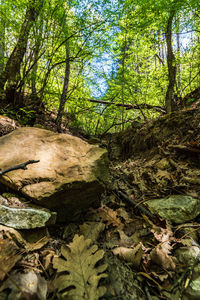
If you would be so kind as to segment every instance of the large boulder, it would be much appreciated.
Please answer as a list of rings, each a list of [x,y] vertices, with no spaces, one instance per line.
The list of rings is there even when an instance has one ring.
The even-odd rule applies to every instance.
[[[97,201],[104,188],[104,184],[108,181],[108,168],[107,151],[97,146],[91,145],[77,137],[65,134],[57,134],[47,130],[36,128],[23,127],[18,129],[11,133],[0,138],[0,169],[3,170],[30,160],[40,160],[40,162],[28,165],[26,170],[19,169],[10,172],[0,177],[0,182],[9,187],[20,192],[38,204],[48,208],[52,208],[59,207],[68,212],[68,215],[91,205],[91,203]]]

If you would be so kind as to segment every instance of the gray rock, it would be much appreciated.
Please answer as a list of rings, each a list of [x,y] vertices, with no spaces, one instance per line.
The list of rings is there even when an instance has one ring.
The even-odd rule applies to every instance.
[[[161,217],[169,221],[170,222],[177,224],[181,224],[192,220],[200,214],[200,201],[190,196],[182,195],[172,195],[166,198],[150,200],[145,202],[149,209],[153,214],[157,214]]]
[[[54,224],[56,220],[56,213],[46,211],[42,209],[30,208],[19,208],[9,207],[4,205],[0,205],[0,223],[7,226],[12,227],[16,229],[30,229],[43,227],[47,225],[48,224]]]
[[[200,248],[197,246],[189,246],[191,247],[180,248],[175,251],[175,255],[177,258],[180,264],[187,265],[188,267],[193,265],[198,257],[200,253]]]

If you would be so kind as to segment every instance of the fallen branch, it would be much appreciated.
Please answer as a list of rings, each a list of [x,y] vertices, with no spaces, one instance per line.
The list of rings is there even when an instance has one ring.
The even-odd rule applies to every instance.
[[[25,170],[27,169],[27,165],[30,164],[37,163],[41,161],[39,160],[30,160],[26,162],[15,166],[9,168],[2,171],[0,171],[0,176],[4,175],[4,174],[14,170],[21,169]]]
[[[125,194],[123,192],[119,191],[118,194],[125,200],[130,203],[133,207],[137,208],[140,212],[140,213],[145,215],[151,219],[153,219],[156,217],[153,214],[143,207],[137,203]]]
[[[153,109],[159,112],[166,113],[165,109],[163,109],[163,108],[159,106],[155,106],[147,104],[137,104],[139,105],[126,104],[111,102],[101,100],[91,99],[86,99],[90,102],[97,103],[105,105],[114,105],[118,107],[124,107],[128,110],[129,109]]]
[[[183,145],[179,144],[181,145],[168,145],[169,150],[170,149],[173,149],[178,151],[187,152],[196,153],[200,153],[200,148],[196,147],[194,147],[187,145]]]

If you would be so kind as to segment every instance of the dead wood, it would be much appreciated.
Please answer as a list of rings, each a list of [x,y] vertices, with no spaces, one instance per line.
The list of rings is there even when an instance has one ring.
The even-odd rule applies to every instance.
[[[39,160],[30,160],[26,162],[21,164],[15,165],[17,166],[10,167],[2,171],[0,171],[0,176],[4,175],[4,174],[14,170],[21,169],[25,170],[27,169],[27,165],[30,164],[37,163],[41,161]]]

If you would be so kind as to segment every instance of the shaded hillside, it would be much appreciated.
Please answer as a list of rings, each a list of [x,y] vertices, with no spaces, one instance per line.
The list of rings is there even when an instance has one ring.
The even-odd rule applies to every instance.
[[[148,154],[152,154],[160,153],[167,147],[174,145],[185,146],[193,152],[198,152],[197,148],[200,148],[200,109],[200,103],[198,102],[195,107],[185,110],[178,111],[161,117],[155,120],[151,120],[144,123],[134,122],[128,129],[121,133],[112,135],[110,136],[109,145],[110,156],[111,160],[124,160],[128,158]]]

